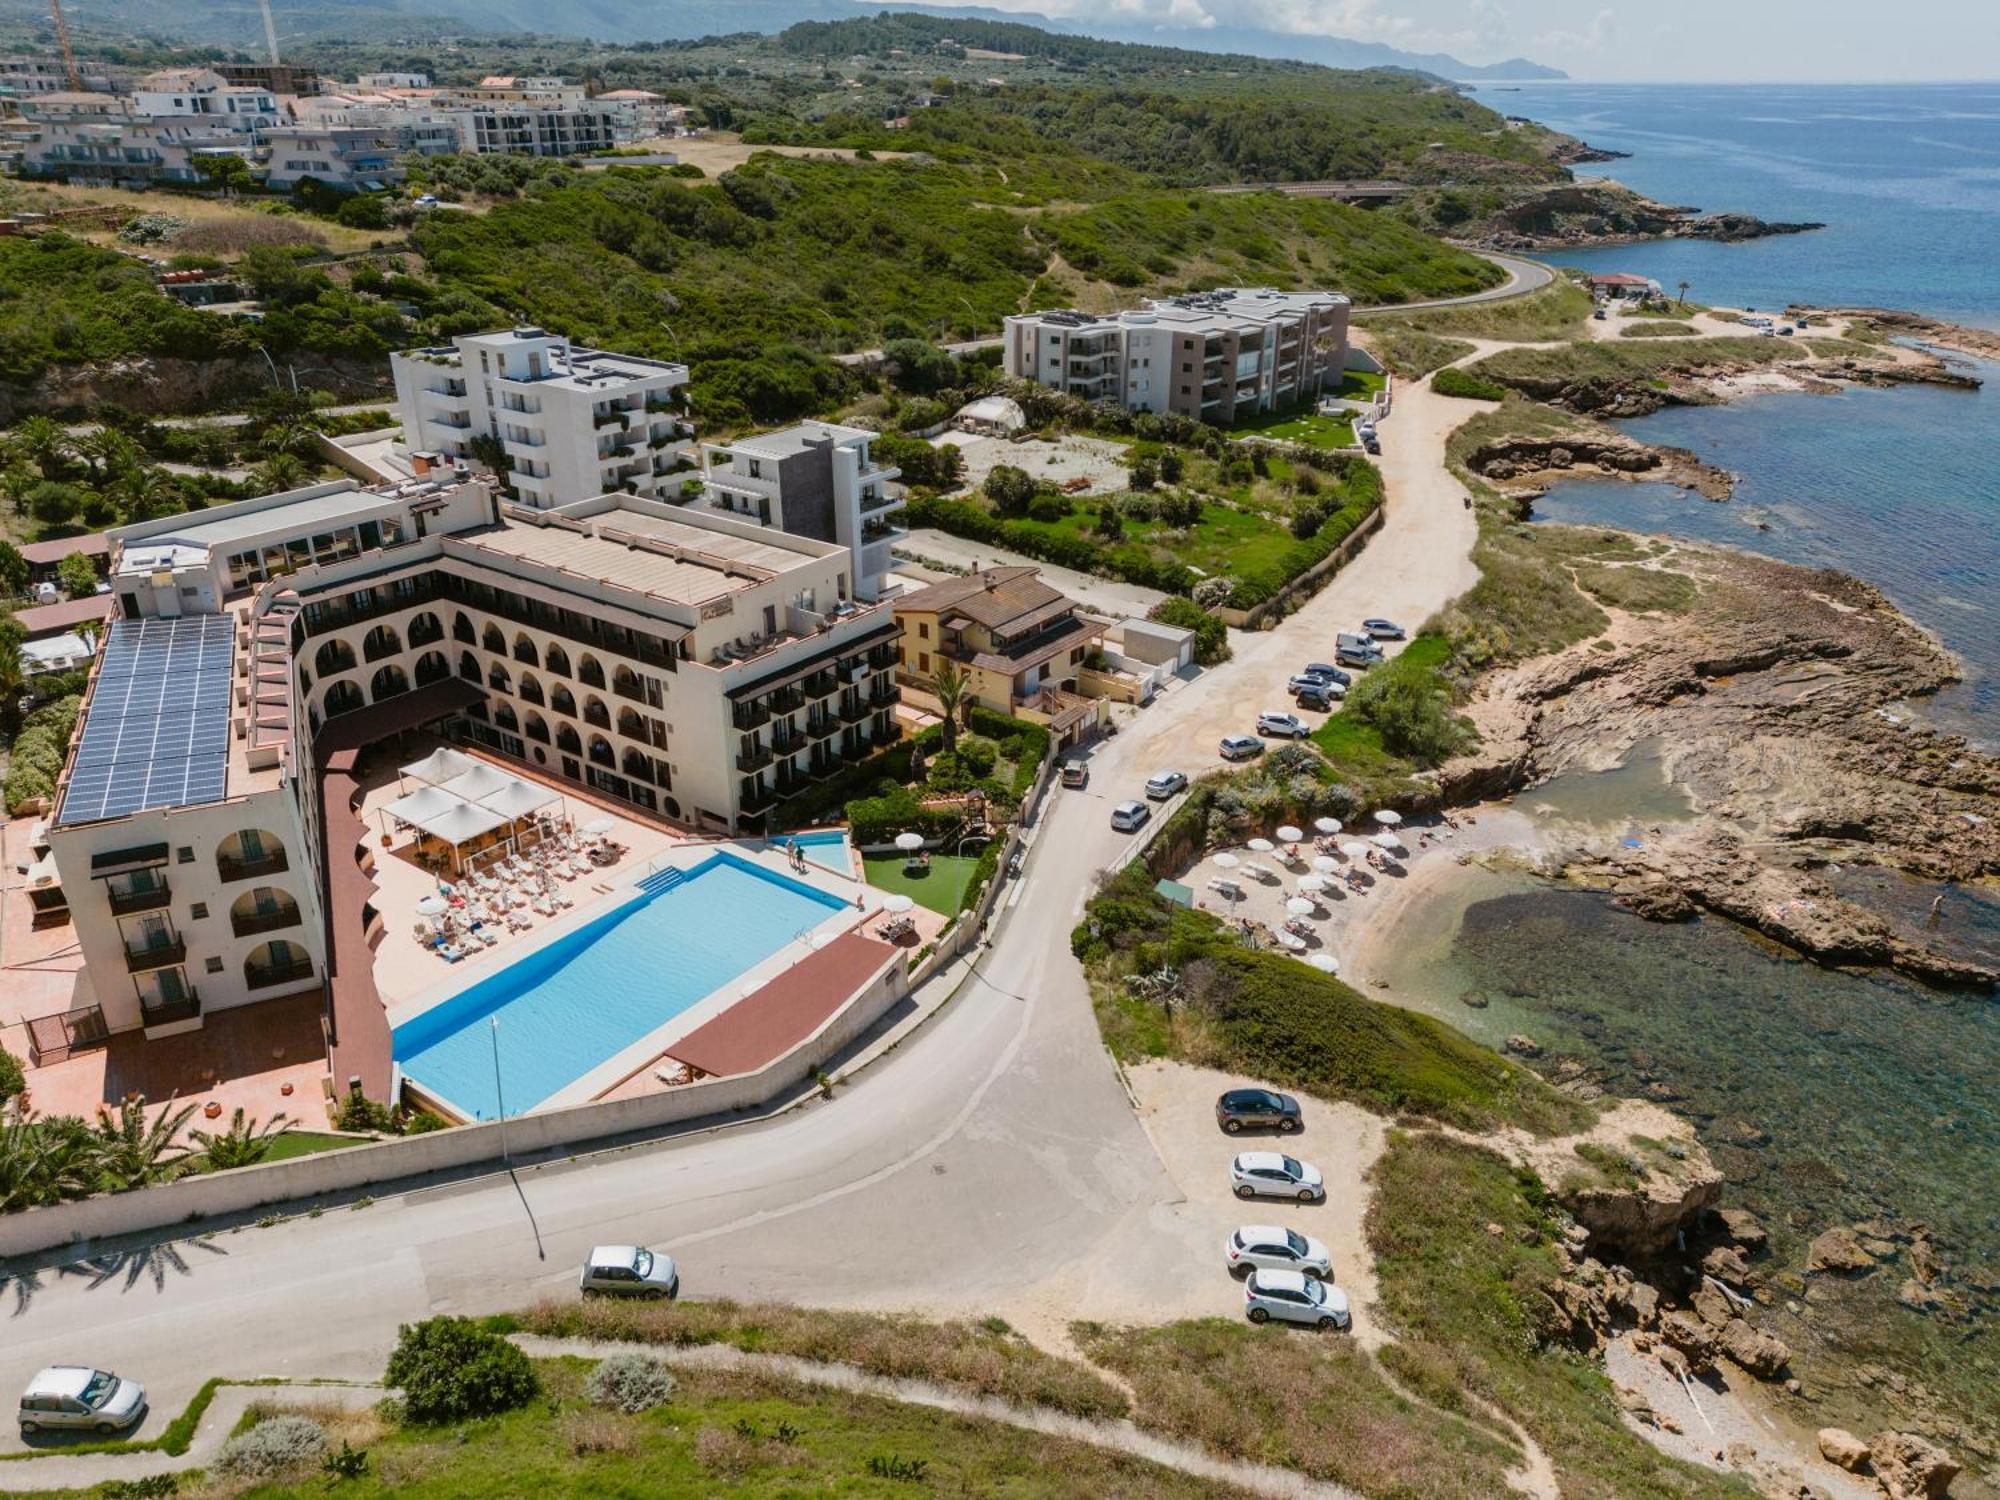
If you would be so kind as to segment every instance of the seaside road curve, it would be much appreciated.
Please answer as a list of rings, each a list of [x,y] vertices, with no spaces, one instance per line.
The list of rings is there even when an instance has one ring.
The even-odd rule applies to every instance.
[[[1540,289],[1553,281],[1556,273],[1552,267],[1543,263],[1497,252],[1475,250],[1470,252],[1496,265],[1508,273],[1509,280],[1495,287],[1453,297],[1353,308],[1352,315],[1359,316],[1377,313],[1389,314],[1468,305],[1501,300],[1524,295]]]

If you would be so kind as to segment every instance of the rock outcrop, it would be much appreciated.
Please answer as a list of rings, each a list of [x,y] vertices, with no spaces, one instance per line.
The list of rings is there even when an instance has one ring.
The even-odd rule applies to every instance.
[[[1842,1227],[1827,1230],[1814,1238],[1808,1247],[1806,1268],[1808,1273],[1828,1273],[1840,1275],[1862,1275],[1875,1267],[1875,1257],[1863,1246],[1861,1239],[1853,1229]]]
[[[1915,1434],[1886,1431],[1873,1437],[1869,1444],[1869,1458],[1886,1500],[1943,1500],[1960,1467],[1945,1450]]]
[[[1829,1427],[1820,1429],[1817,1434],[1817,1442],[1821,1455],[1830,1463],[1848,1472],[1858,1472],[1869,1462],[1870,1446],[1854,1434],[1842,1428]]]
[[[85,413],[107,404],[138,414],[158,415],[227,408],[268,387],[269,371],[261,357],[247,355],[203,361],[150,355],[99,363],[54,366],[26,385],[0,384],[0,425],[9,425],[32,413]],[[386,393],[388,367],[378,361],[343,361],[314,356],[312,383],[348,401]]]
[[[1644,444],[1607,431],[1601,436],[1590,423],[1583,432],[1552,437],[1508,437],[1483,445],[1466,456],[1466,468],[1484,478],[1511,486],[1511,493],[1546,491],[1552,475],[1590,469],[1598,474],[1680,484],[1711,500],[1727,500],[1733,492],[1733,477],[1726,471],[1705,463],[1689,450]]]
[[[1743,1317],[1732,1318],[1721,1331],[1719,1342],[1722,1353],[1750,1374],[1762,1380],[1773,1379],[1783,1371],[1790,1358],[1790,1348],[1773,1335],[1755,1328]]]
[[[1536,188],[1519,193],[1479,223],[1460,227],[1453,236],[1485,248],[1512,250],[1600,245],[1673,238],[1692,238],[1732,242],[1768,236],[1798,233],[1825,227],[1814,222],[1767,222],[1747,214],[1726,212],[1703,215],[1697,208],[1661,204],[1614,182],[1580,182]]]

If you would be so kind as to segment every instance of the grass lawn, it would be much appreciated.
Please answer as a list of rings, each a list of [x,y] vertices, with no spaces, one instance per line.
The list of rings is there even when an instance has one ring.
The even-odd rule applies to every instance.
[[[300,1130],[286,1132],[277,1137],[263,1160],[267,1162],[296,1158],[368,1143],[350,1136]]]
[[[1123,522],[1122,542],[1111,545],[1139,546],[1162,560],[1179,561],[1210,575],[1236,574],[1262,566],[1274,565],[1294,543],[1288,527],[1280,521],[1218,504],[1206,504],[1197,523],[1183,535],[1162,522],[1127,520]],[[1095,507],[1086,502],[1074,513],[1056,522],[1018,521],[1022,526],[1106,542],[1096,532]]]
[[[1359,400],[1368,400],[1386,389],[1387,379],[1385,374],[1362,370],[1345,370],[1338,393],[1342,399]]]
[[[1343,708],[1328,717],[1311,738],[1342,773],[1370,785],[1395,781],[1411,775],[1415,767],[1385,747],[1379,730],[1360,716]],[[1448,662],[1451,652],[1447,639],[1437,635],[1418,635],[1395,657],[1368,670],[1370,676],[1429,676]]]
[[[933,854],[928,872],[918,875],[905,874],[903,855],[864,856],[867,879],[874,887],[891,893],[908,895],[917,903],[946,916],[958,913],[978,860],[974,858]]]
[[[1265,413],[1234,422],[1228,430],[1232,437],[1256,436],[1328,449],[1351,447],[1355,443],[1351,416],[1345,413],[1331,416],[1312,411],[1295,411],[1288,413]]]

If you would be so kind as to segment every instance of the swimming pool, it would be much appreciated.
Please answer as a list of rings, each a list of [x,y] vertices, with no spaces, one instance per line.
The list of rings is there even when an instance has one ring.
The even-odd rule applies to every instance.
[[[637,897],[442,1001],[393,1029],[393,1055],[404,1075],[428,1092],[478,1118],[498,1117],[493,1034],[487,1021],[498,1017],[499,1077],[507,1114],[520,1114],[542,1103],[842,909],[846,902],[722,851],[691,868],[647,877]]]
[[[830,829],[781,835],[775,841],[781,848],[787,841],[797,844],[806,859],[843,875],[853,877],[855,873],[852,853],[844,830]]]

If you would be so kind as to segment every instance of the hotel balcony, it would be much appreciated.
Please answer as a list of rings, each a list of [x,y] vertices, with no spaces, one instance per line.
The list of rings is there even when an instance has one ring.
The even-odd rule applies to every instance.
[[[217,861],[220,879],[226,882],[264,875],[282,873],[288,869],[288,857],[283,847],[278,847],[268,851],[253,859],[218,854]]]
[[[150,888],[121,891],[108,890],[110,908],[114,915],[130,915],[166,907],[171,901],[171,887],[162,879]]]
[[[245,974],[246,988],[254,990],[311,978],[314,972],[313,965],[309,958],[302,958],[284,963],[246,967]]]
[[[137,973],[183,963],[186,956],[186,941],[177,935],[167,941],[155,943],[138,949],[127,947],[125,953],[128,972]]]
[[[141,1007],[142,1025],[146,1027],[162,1026],[199,1018],[203,1012],[198,992],[191,990],[180,998],[152,1003],[143,1002]]]

